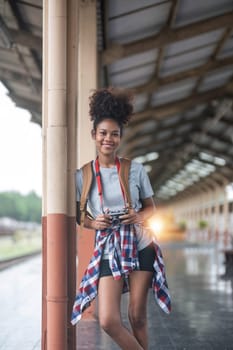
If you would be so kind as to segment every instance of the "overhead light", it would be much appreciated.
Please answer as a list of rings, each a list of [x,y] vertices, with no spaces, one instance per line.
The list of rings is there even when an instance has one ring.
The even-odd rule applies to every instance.
[[[134,160],[140,163],[144,163],[149,162],[155,160],[159,157],[159,154],[156,152],[149,152],[151,153],[147,153],[146,155],[136,157],[135,159],[134,157]]]
[[[175,195],[179,192],[183,191],[184,189],[198,181],[199,179],[207,176],[211,173],[215,171],[216,168],[214,164],[209,164],[199,160],[194,159],[187,163],[184,168],[179,171],[175,176],[170,179],[162,186],[157,195],[161,198],[166,199]],[[207,157],[203,152],[202,155],[207,161]],[[211,157],[214,159],[215,157]]]
[[[217,165],[224,166],[226,163],[225,159],[218,157],[214,157],[214,163]]]
[[[209,154],[204,152],[200,152],[199,155],[199,157],[203,160],[204,160],[208,161],[213,162],[213,156]]]
[[[199,156],[202,160],[205,160],[220,166],[224,166],[226,163],[225,159],[218,157],[216,157],[207,153],[203,152],[201,152],[200,151]]]
[[[157,152],[150,152],[152,153],[148,153],[146,156],[146,161],[149,161],[156,160],[158,157],[159,156]]]

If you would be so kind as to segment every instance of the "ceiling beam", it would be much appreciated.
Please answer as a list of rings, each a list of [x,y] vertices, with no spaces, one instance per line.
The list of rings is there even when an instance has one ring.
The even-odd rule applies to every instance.
[[[126,154],[130,154],[132,150],[133,151],[137,150],[138,140],[145,140],[151,138],[153,135],[153,146],[155,146],[155,152],[156,150],[156,145],[158,145],[176,137],[181,137],[184,135],[192,133],[194,136],[196,132],[198,138],[203,136],[202,123],[207,123],[211,124],[214,120],[214,118],[211,118],[209,113],[205,112],[200,115],[190,119],[181,118],[175,123],[171,126],[167,126],[157,127],[155,130],[152,128],[144,133],[142,129],[131,138],[124,142],[124,138],[120,150],[124,151]],[[208,129],[203,133],[210,137],[214,140],[215,139],[220,141],[231,147],[233,146],[233,138],[225,136],[223,130],[221,135],[215,133],[210,129]],[[190,124],[190,129],[182,132],[177,132],[181,126],[183,126],[186,124]],[[159,138],[159,134],[171,130],[172,134],[167,135],[161,139]],[[151,141],[148,141],[148,147],[150,147]],[[227,124],[225,128],[227,130],[229,126]],[[147,147],[146,143],[143,148]],[[140,143],[138,148],[141,148]],[[224,121],[223,118],[220,120]]]
[[[230,177],[227,176],[221,172],[214,172],[212,175],[214,179],[221,181],[223,186],[225,186],[231,182],[232,182],[232,176]]]
[[[230,28],[227,27],[224,31],[212,54],[209,59],[207,63],[207,64],[213,62],[217,60],[217,58],[221,51],[224,47],[226,42],[229,38],[231,34],[232,30],[231,26]],[[193,90],[193,93],[196,93],[203,82],[205,78],[206,74],[206,70],[204,69],[200,74],[198,79]]]
[[[180,136],[188,132],[189,133],[193,131],[201,131],[203,123],[209,123],[211,124],[214,120],[213,115],[214,117],[214,109],[206,108],[204,112],[199,115],[195,115],[188,119],[185,118],[185,114],[179,118],[176,122],[171,125],[163,125],[157,124],[155,128],[151,127],[150,130],[143,131],[141,127],[136,129],[136,133],[131,137],[127,136],[123,136],[122,145],[120,149],[124,150],[127,154],[133,148],[137,146],[138,140],[140,137],[140,140],[148,138],[152,135],[155,140],[162,133],[167,131],[172,130],[172,134],[162,138],[161,140],[157,140],[153,141],[153,145],[158,144],[162,141],[168,140],[175,135]],[[190,125],[190,129],[188,131],[187,129],[177,135],[177,130],[187,124]],[[231,142],[231,138],[223,137],[221,138],[227,142]],[[210,135],[217,138],[218,136],[212,132]],[[225,121],[225,119],[223,118],[220,120]]]
[[[233,160],[231,155],[223,154],[217,150],[209,146],[197,144],[187,155],[186,151],[189,147],[194,145],[187,140],[170,149],[164,145],[164,152],[159,152],[159,158],[153,162],[153,170],[150,174],[150,177],[155,184],[158,189],[171,178],[176,175],[179,171],[183,169],[186,164],[198,156],[200,152],[208,153],[214,156],[223,158],[226,162],[226,165],[222,167],[223,166],[214,165],[219,169],[226,169],[228,168],[233,170]]]
[[[210,135],[210,136],[215,138],[216,140],[220,140],[221,142],[225,142],[230,145],[229,146],[229,147],[233,147],[233,131],[231,136],[229,134],[228,136],[224,133],[229,130],[229,126],[230,125],[226,124],[225,129],[220,133],[221,132],[216,133],[212,130],[210,128],[207,132],[207,136]],[[231,129],[233,130],[233,126],[231,123]]]
[[[156,119],[156,120],[168,117],[174,115],[182,113],[189,108],[196,106],[200,104],[206,103],[214,99],[223,97],[226,94],[225,89],[225,85],[223,87],[207,91],[207,92],[192,95],[187,98],[179,100],[175,102],[167,103],[158,107],[151,108],[139,113],[134,114],[129,128],[127,128],[127,133],[124,137],[124,143],[130,139],[135,136],[136,133],[142,130],[142,123],[149,120]]]
[[[25,74],[27,73],[23,73],[15,72],[9,69],[1,69],[1,66],[0,69],[0,79],[2,80],[6,80],[11,83],[11,82],[15,82],[19,84],[25,85],[26,84],[28,79],[28,75]],[[41,79],[30,77],[33,81],[37,88],[41,90],[42,88],[42,83]]]
[[[219,157],[225,160],[228,166],[233,166],[233,157],[230,152],[231,147],[232,149],[232,145],[230,142],[227,152],[218,150],[219,149],[214,148],[212,144],[214,140],[218,140],[218,138],[213,138],[212,143],[204,144],[197,139],[193,140],[192,134],[187,133],[189,134],[182,138],[178,135],[174,135],[173,137],[167,138],[159,142],[157,146],[154,145],[154,143],[148,144],[145,148],[143,147],[134,148],[131,153],[127,153],[127,156],[134,157],[140,156],[150,152],[156,152],[159,154],[159,158],[152,162],[156,163],[156,167],[161,163],[166,165],[166,170],[176,162],[180,164],[188,161],[201,152],[209,153],[211,155],[215,157]],[[179,141],[174,146],[174,141]],[[223,144],[226,145],[226,143]]]
[[[16,104],[19,107],[25,109],[29,111],[33,114],[34,111],[37,114],[41,114],[42,112],[42,107],[40,102],[33,101],[29,99],[15,95],[16,94],[9,94],[12,99]]]
[[[213,191],[216,187],[217,186],[222,186],[222,181],[218,179],[215,178],[214,179],[212,174],[210,174],[210,175],[206,177],[201,179],[198,181],[187,187],[182,191],[177,192],[177,194],[168,198],[169,199],[163,201],[165,202],[169,200],[169,204],[171,201],[175,201],[185,196],[188,197],[190,197],[190,195],[194,195],[198,192],[203,192],[204,188],[207,191]]]
[[[183,149],[184,151],[184,146],[186,146],[192,143],[192,141],[189,134],[186,134],[183,138],[177,135],[176,135],[168,140],[161,140],[155,148],[153,141],[150,145],[146,145],[145,147],[140,146],[136,148],[136,147],[132,150],[130,154],[127,154],[127,157],[131,157],[132,158],[145,155],[146,154],[151,152],[155,152],[159,153],[159,158],[155,161],[157,162],[161,160],[164,154],[171,152],[171,155],[174,151],[175,150],[180,149],[182,153]],[[174,154],[172,158],[173,160],[174,158]]]
[[[31,122],[33,122],[37,124],[42,127],[42,117],[41,113],[36,113],[31,111]]]
[[[194,137],[194,143],[195,141],[195,140],[199,140],[206,136],[207,139],[211,140],[211,144],[212,143],[215,141],[217,141],[223,144],[227,147],[229,147],[228,150],[233,147],[233,140],[224,136],[225,131],[227,131],[228,127],[226,127],[225,130],[218,134],[213,133],[211,130],[207,130],[203,135],[203,133],[200,127],[199,130],[192,130],[194,131],[192,137]]]
[[[208,32],[216,30],[221,28],[233,26],[233,12],[229,12],[229,13],[211,18],[207,19],[174,29],[168,28],[162,29],[160,33],[156,35],[151,36],[146,39],[142,39],[128,44],[123,45],[119,44],[113,44],[110,48],[103,51],[102,56],[102,64],[105,65],[110,64],[119,59],[153,49],[162,47],[179,41],[188,39],[202,34]]]
[[[178,192],[175,195],[168,197],[174,199],[188,192],[195,190],[195,191],[199,188],[203,186],[206,186],[213,190],[214,188],[215,190],[216,186],[221,186],[226,184],[232,182],[232,177],[233,171],[230,172],[228,168],[226,173],[224,172],[225,168],[218,167],[216,171],[205,177],[199,179],[198,181],[187,187],[183,190]],[[159,189],[157,185],[155,182],[155,187],[157,187],[157,191],[158,193],[160,188]],[[164,185],[163,183],[160,187]],[[158,197],[161,198],[162,200],[162,197]],[[175,175],[176,174],[172,175],[175,176]],[[152,182],[153,184],[153,179]]]
[[[174,0],[171,5],[167,20],[167,21],[164,26],[163,30],[167,29],[171,29],[172,25],[174,25],[176,17],[178,7],[179,3],[179,0]],[[158,79],[163,61],[165,52],[165,47],[161,46],[163,47],[160,47],[157,54],[157,58],[155,64],[155,71],[153,74],[153,78],[154,80]],[[148,94],[147,99],[146,107],[150,105],[151,104],[152,96],[152,91]]]
[[[20,63],[19,65],[20,61],[19,57],[15,57],[17,58],[12,63],[5,61],[1,61],[0,59],[0,70],[2,71],[6,71],[4,70],[10,71],[14,73],[23,75],[27,75],[29,74],[25,71],[25,67],[21,64]],[[39,71],[36,69],[31,69],[31,75],[29,75],[33,78],[41,80]],[[1,56],[1,51],[0,54]]]
[[[148,83],[131,88],[130,90],[134,95],[144,93],[152,93],[161,87],[163,87],[166,85],[176,83],[183,80],[199,77],[203,72],[206,74],[214,70],[220,69],[220,70],[228,66],[233,65],[233,56],[232,56],[214,61],[209,61],[209,62],[198,67],[179,72],[175,74],[170,75],[160,78],[152,78]]]
[[[131,124],[135,124],[153,118],[158,119],[164,118],[173,115],[181,113],[185,110],[189,108],[212,100],[213,99],[220,98],[226,94],[225,89],[225,84],[224,86],[201,93],[193,94],[186,98],[179,100],[175,102],[166,103],[163,105],[146,110],[140,113],[134,114],[133,119]]]
[[[210,137],[209,138],[211,141],[211,145],[209,141],[208,144],[202,143],[197,137],[194,141],[196,145],[200,147],[203,151],[204,153],[204,150],[207,150],[215,154],[214,155],[214,156],[222,158],[227,161],[227,157],[229,161],[231,158],[231,162],[229,163],[233,164],[233,157],[230,151],[232,147],[232,143],[229,143],[227,150],[220,150],[215,148],[212,143],[216,140],[218,139],[216,138],[217,139]],[[221,142],[224,146],[225,147],[227,146],[226,142],[222,143],[220,140],[219,143]]]
[[[41,38],[30,33],[26,31],[22,30],[17,30],[9,29],[10,34],[12,42],[16,44],[17,44],[34,49],[37,51],[41,52],[42,48],[42,38]]]
[[[9,28],[11,39],[13,43],[17,44],[34,49],[39,52],[43,51],[42,50],[42,38],[34,35],[30,33],[28,26],[23,19],[17,3],[16,1],[12,0],[8,0],[11,9],[16,21],[18,25],[18,29],[17,30]]]
[[[152,144],[156,152],[156,145],[158,145],[162,142],[163,143],[172,139],[172,140],[177,137],[178,138],[182,137],[187,135],[187,133],[191,133],[198,132],[200,129],[200,123],[204,121],[203,114],[199,117],[191,120],[185,120],[182,118],[181,120],[171,127],[166,127],[160,128],[153,132],[153,130],[143,133],[143,130],[140,135],[138,134],[123,145],[122,149],[127,153],[125,154],[129,154],[133,151],[137,150],[137,148],[140,148],[140,143],[138,147],[138,141],[147,140],[148,138],[148,148]],[[189,131],[185,130],[181,133],[177,133],[178,128],[186,124],[190,124],[191,125]],[[160,139],[159,136],[162,133],[167,130],[172,132],[171,133]],[[145,143],[143,147],[147,148],[146,144]],[[152,139],[153,136],[153,141]]]

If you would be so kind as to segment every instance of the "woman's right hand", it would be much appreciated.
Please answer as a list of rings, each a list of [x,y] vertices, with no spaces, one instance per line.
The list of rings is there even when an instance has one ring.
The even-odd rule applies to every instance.
[[[110,227],[111,225],[111,216],[107,214],[101,214],[96,217],[96,218],[93,222],[93,228],[96,230],[103,230]]]

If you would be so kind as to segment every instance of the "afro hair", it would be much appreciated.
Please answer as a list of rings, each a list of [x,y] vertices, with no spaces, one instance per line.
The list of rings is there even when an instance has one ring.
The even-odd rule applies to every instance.
[[[105,88],[103,89],[95,90],[93,94],[90,97],[89,108],[90,106],[89,112],[91,121],[93,121],[94,129],[96,129],[96,127],[102,120],[107,119],[112,119],[116,121],[121,128],[128,123],[130,119],[133,112],[133,106],[132,102],[133,98],[132,95],[121,90],[110,88]]]

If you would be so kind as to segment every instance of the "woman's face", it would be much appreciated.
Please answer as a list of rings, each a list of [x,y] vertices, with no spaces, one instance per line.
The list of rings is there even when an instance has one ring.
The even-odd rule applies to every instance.
[[[96,143],[97,150],[99,154],[108,155],[115,154],[116,151],[119,146],[121,139],[121,131],[119,126],[118,123],[111,119],[105,119],[98,124],[96,129],[97,130],[92,132],[92,136]]]

